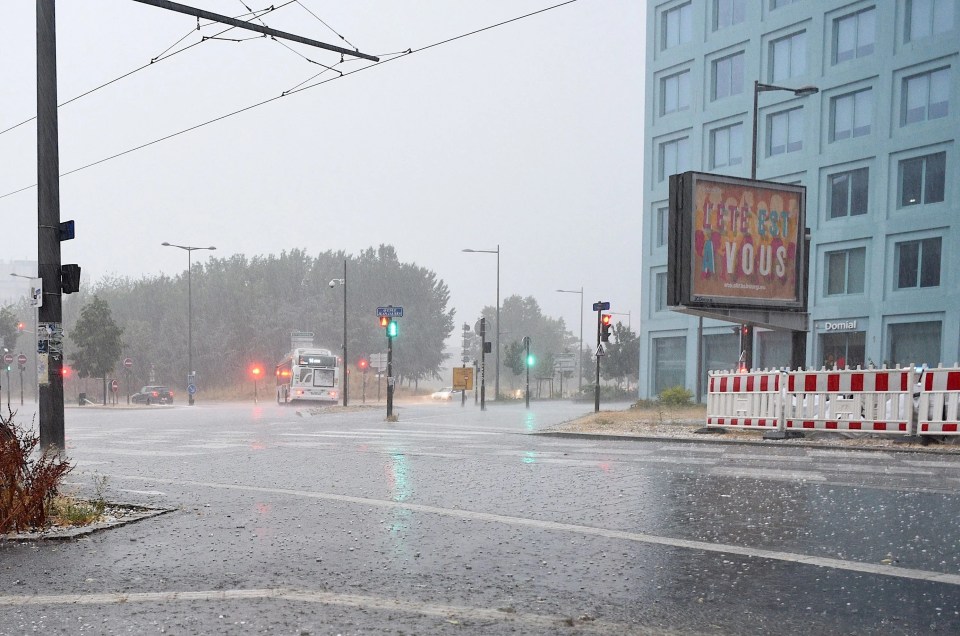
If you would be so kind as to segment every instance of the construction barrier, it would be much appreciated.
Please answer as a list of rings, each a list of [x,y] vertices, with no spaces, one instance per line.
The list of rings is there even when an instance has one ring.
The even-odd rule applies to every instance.
[[[911,434],[913,417],[915,374],[912,367],[907,369],[829,370],[790,372],[787,377],[784,404],[784,424],[787,431],[809,431],[818,430],[835,432]]]
[[[922,388],[919,395],[917,435],[960,435],[960,367],[948,368],[940,368],[929,369],[924,372],[921,384]]]
[[[707,425],[716,427],[773,430],[779,429],[781,424],[782,404],[782,374],[775,371],[763,371],[761,372],[739,373],[720,372],[710,374],[707,399]]]

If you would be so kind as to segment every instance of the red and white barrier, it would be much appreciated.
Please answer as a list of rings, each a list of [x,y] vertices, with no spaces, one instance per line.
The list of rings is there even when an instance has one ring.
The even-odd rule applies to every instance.
[[[913,412],[914,368],[898,369],[796,371],[787,374],[784,402],[784,426],[787,431],[812,431],[817,430],[834,432],[911,434]]]
[[[960,435],[960,367],[929,369],[924,372],[922,380],[922,389],[919,396],[917,435]]]
[[[781,427],[781,419],[783,398],[781,389],[783,375],[779,372],[755,371],[747,373],[711,372],[709,379],[707,402],[707,426],[730,428],[776,430]]]

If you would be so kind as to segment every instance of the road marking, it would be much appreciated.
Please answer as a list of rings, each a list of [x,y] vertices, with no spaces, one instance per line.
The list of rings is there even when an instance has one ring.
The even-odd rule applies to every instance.
[[[364,506],[414,511],[456,518],[557,531],[694,550],[712,553],[730,554],[795,563],[898,578],[920,580],[960,586],[960,574],[948,574],[924,570],[814,556],[734,545],[684,539],[557,522],[411,503],[310,491],[184,480],[180,480],[132,475],[115,475],[117,479],[144,481],[226,490],[263,493],[356,504]]]
[[[448,620],[452,626],[457,624],[455,617],[478,621],[490,621],[498,623],[519,623],[533,627],[552,630],[575,626],[578,632],[608,634],[617,633],[672,634],[666,630],[639,627],[632,625],[592,620],[581,620],[566,616],[527,613],[458,605],[448,605],[377,596],[303,590],[267,589],[254,589],[179,591],[132,593],[104,593],[16,596],[0,596],[0,606],[79,605],[114,605],[134,603],[157,603],[211,601],[220,602],[256,599],[272,599],[364,609],[427,615]]]
[[[716,467],[710,470],[710,474],[728,477],[748,477],[760,479],[787,481],[813,481],[820,482],[825,481],[825,477],[818,472],[796,470],[792,471],[772,468],[771,469],[740,467],[725,467]]]

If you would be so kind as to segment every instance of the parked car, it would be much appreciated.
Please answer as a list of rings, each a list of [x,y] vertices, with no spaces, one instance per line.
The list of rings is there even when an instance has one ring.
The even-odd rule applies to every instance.
[[[461,390],[455,390],[451,387],[445,387],[431,394],[431,399],[436,400],[445,400],[447,401],[452,400],[455,396],[459,396]]]
[[[143,386],[138,393],[132,394],[131,399],[132,403],[137,403],[149,405],[152,404],[173,404],[174,400],[174,394],[168,387],[162,386]]]

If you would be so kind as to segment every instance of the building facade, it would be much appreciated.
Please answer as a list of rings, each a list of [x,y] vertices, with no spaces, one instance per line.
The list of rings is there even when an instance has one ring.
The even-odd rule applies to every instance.
[[[758,179],[803,185],[807,194],[807,225],[811,238],[809,266],[807,365],[952,364],[960,359],[960,160],[955,142],[960,126],[960,0],[652,0],[648,1],[642,275],[643,320],[641,330],[639,397],[653,397],[666,387],[681,385],[695,392],[711,369],[735,369],[741,348],[733,323],[679,314],[666,306],[669,175],[691,170],[749,178],[754,147]],[[791,333],[757,328],[754,335],[754,367],[769,368],[790,365]],[[819,90],[813,95],[793,91],[811,85]],[[755,81],[778,88],[757,92]],[[755,98],[757,138],[753,140]]]

